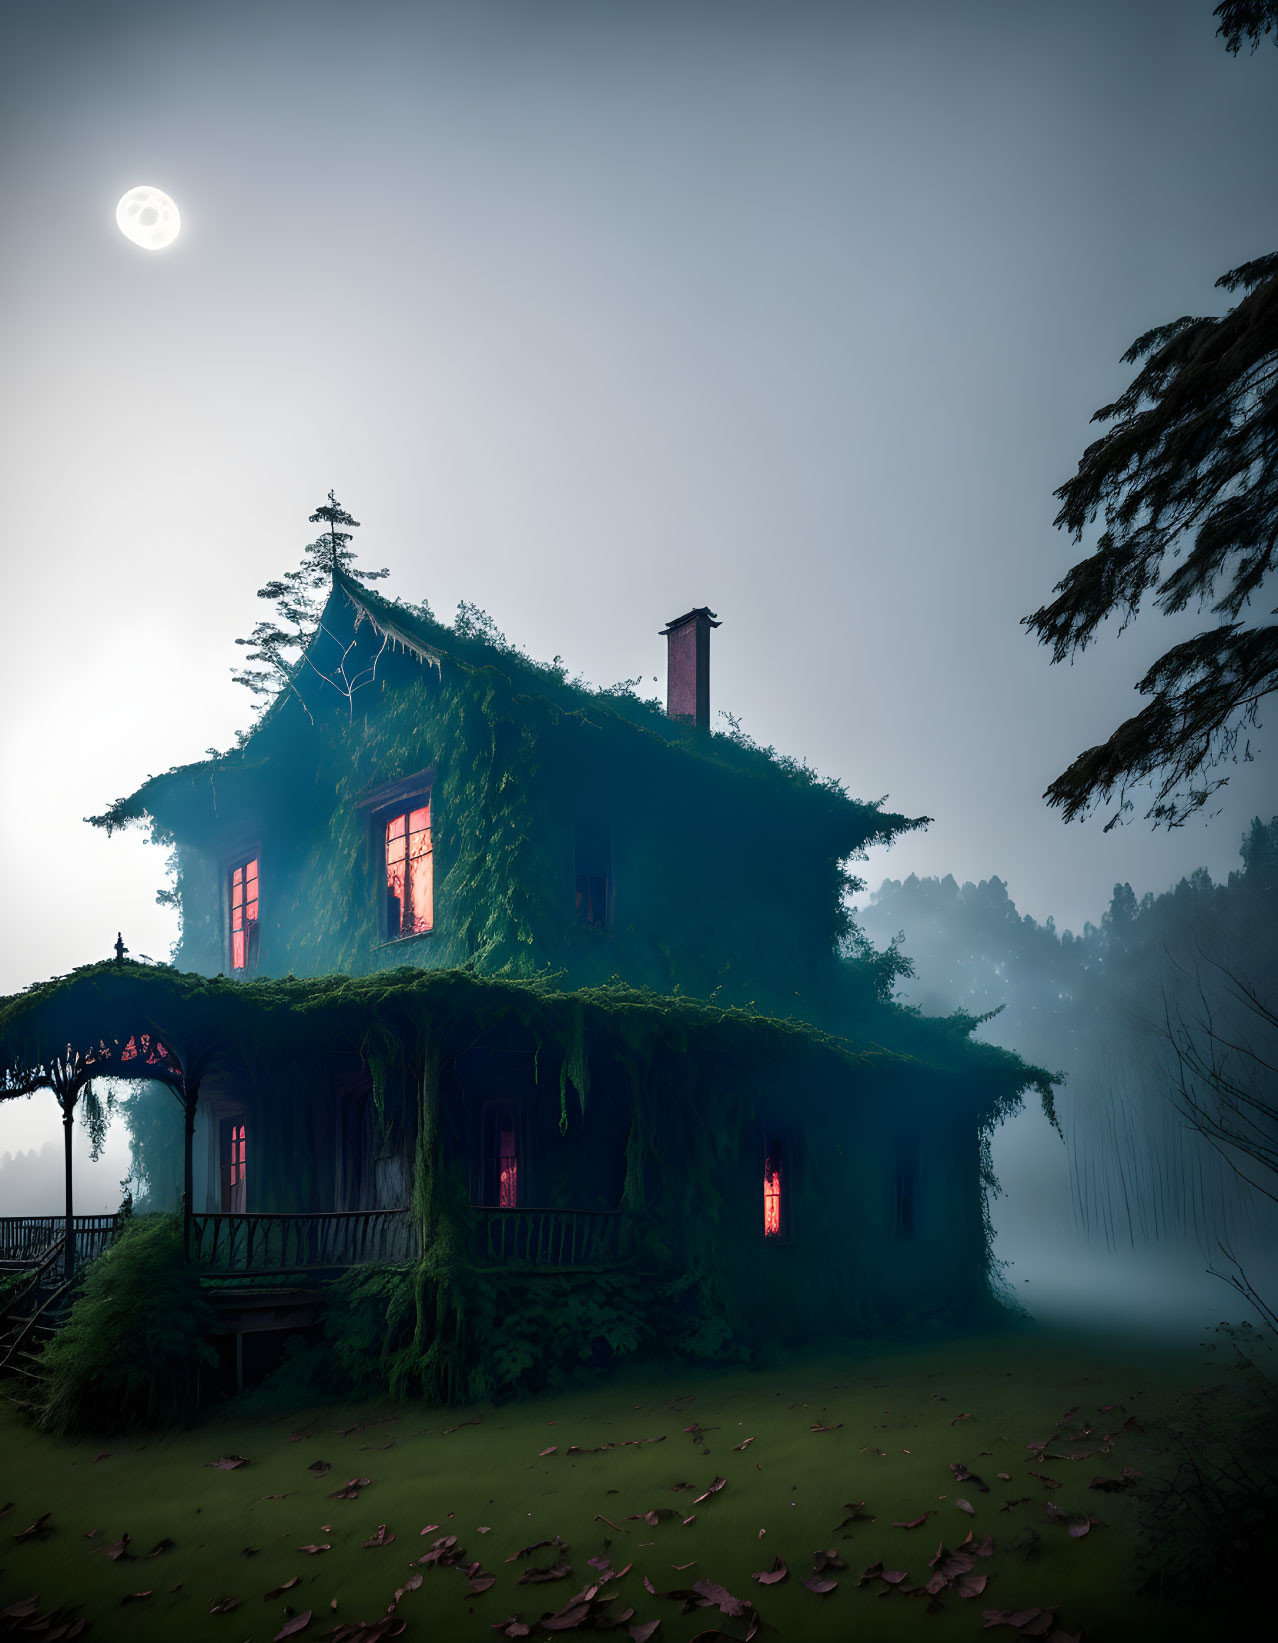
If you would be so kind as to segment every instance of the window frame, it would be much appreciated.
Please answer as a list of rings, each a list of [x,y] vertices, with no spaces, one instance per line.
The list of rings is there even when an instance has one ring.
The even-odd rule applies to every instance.
[[[261,844],[249,843],[225,857],[222,879],[224,948],[227,970],[232,977],[248,977],[260,968],[262,884],[263,880]],[[257,869],[256,917],[250,921],[246,920],[245,961],[241,967],[235,965],[235,874],[243,872],[254,863]],[[245,896],[244,908],[250,904]]]
[[[576,928],[606,933],[614,929],[615,895],[615,853],[611,823],[600,819],[579,820],[574,823],[572,842],[572,891],[573,921]],[[583,857],[588,861],[602,859],[605,907],[603,920],[591,922],[582,917],[578,900],[580,880],[600,877],[597,873],[583,872],[579,864]],[[601,841],[606,839],[606,848],[597,854],[585,848],[586,843]],[[582,837],[592,833],[597,836],[593,842]]]
[[[528,1151],[526,1143],[524,1103],[521,1096],[505,1096],[484,1098],[479,1115],[478,1179],[476,1185],[474,1207],[487,1210],[514,1211],[528,1206],[530,1202],[527,1189]],[[513,1202],[502,1204],[501,1159],[506,1156],[499,1151],[501,1133],[500,1119],[503,1112],[509,1112],[513,1120],[515,1178],[513,1185]],[[490,1132],[495,1138],[494,1146],[489,1148]],[[490,1183],[494,1190],[490,1198],[489,1191]]]
[[[438,928],[435,905],[433,788],[434,766],[406,777],[377,786],[358,801],[357,809],[364,812],[367,821],[369,860],[377,901],[377,947],[399,946],[404,943],[429,939]],[[424,807],[431,810],[429,830],[432,871],[430,929],[392,933],[390,926],[387,874],[386,830],[398,816],[409,817],[414,810]]]
[[[765,1138],[763,1149],[763,1241],[768,1244],[781,1244],[790,1242],[790,1212],[789,1207],[792,1190],[793,1167],[790,1149],[784,1137],[775,1134]],[[768,1229],[769,1166],[774,1166],[777,1183],[777,1224],[775,1232]]]

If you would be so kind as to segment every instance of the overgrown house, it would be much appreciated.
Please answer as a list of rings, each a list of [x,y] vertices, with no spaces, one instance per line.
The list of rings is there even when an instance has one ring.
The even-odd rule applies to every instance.
[[[971,1022],[927,1020],[890,1002],[894,961],[859,944],[846,908],[849,858],[919,822],[850,799],[839,784],[708,725],[712,611],[699,607],[669,623],[667,712],[622,687],[596,692],[520,655],[471,612],[452,629],[337,570],[315,637],[273,704],[238,750],[152,778],[98,821],[109,828],[137,821],[172,848],[182,926],[173,966],[99,964],[0,1004],[0,1046],[9,1091],[52,1087],[68,1118],[95,1075],[138,1076],[170,1086],[186,1119],[185,1202],[190,1254],[240,1297],[232,1331],[305,1322],[296,1297],[342,1268],[380,1261],[401,1269],[385,1341],[405,1379],[442,1398],[534,1383],[559,1362],[658,1345],[703,1356],[875,1331],[916,1318],[967,1319],[990,1302],[988,1134],[1033,1083],[1051,1104],[1046,1076],[970,1036]]]

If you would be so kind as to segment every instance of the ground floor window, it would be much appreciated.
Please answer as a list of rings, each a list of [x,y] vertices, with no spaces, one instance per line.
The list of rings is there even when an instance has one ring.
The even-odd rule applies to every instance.
[[[782,1157],[780,1145],[774,1142],[765,1154],[763,1191],[764,1237],[781,1237],[783,1225]]]
[[[517,1104],[492,1102],[484,1110],[484,1126],[481,1195],[484,1204],[504,1209],[516,1209],[520,1201],[519,1116]]]
[[[247,1163],[246,1124],[242,1118],[223,1119],[221,1126],[221,1212],[226,1213],[244,1213],[246,1209],[246,1167]]]
[[[900,1137],[897,1147],[894,1200],[894,1221],[896,1234],[904,1239],[913,1236],[915,1220],[915,1203],[918,1157],[918,1139],[913,1134]]]

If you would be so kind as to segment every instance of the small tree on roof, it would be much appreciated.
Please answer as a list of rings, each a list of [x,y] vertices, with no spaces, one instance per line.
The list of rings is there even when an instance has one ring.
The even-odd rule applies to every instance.
[[[250,647],[245,662],[259,665],[233,670],[233,678],[257,696],[272,698],[291,684],[295,665],[316,633],[327,596],[337,573],[369,583],[388,576],[388,569],[366,570],[355,566],[356,553],[349,545],[359,522],[343,508],[331,489],[326,500],[309,517],[309,523],[323,523],[328,529],[304,548],[301,565],[258,590],[258,597],[273,602],[275,614],[259,622],[248,637],[236,639],[237,645]]]

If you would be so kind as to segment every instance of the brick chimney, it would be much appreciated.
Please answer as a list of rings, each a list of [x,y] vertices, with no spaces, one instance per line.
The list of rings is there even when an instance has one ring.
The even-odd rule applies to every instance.
[[[710,721],[709,677],[710,673],[710,629],[722,625],[707,607],[698,607],[672,621],[661,631],[668,641],[668,674],[667,713],[669,717],[702,729],[708,729]]]

